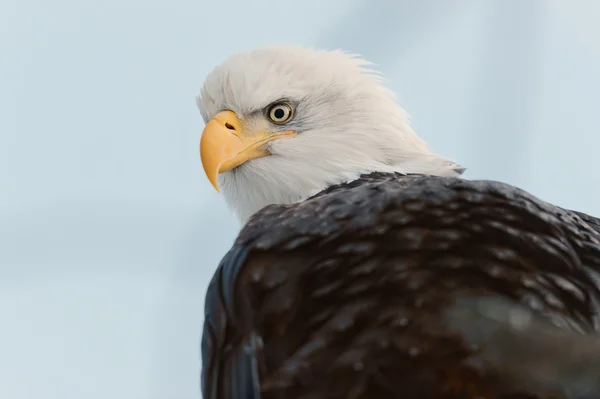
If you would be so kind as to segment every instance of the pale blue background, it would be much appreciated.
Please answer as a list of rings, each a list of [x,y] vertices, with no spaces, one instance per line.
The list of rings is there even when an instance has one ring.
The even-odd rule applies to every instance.
[[[600,78],[600,3],[596,0],[388,0],[216,1],[199,0],[0,0],[0,399],[49,398],[190,399],[199,397],[199,347],[204,291],[213,270],[235,236],[238,225],[204,177],[198,155],[199,136],[203,125],[193,100],[206,73],[230,53],[272,43],[298,43],[359,52],[380,65],[412,117],[416,130],[438,151],[469,167],[469,177],[498,179],[518,185],[551,202],[600,215],[600,158]]]

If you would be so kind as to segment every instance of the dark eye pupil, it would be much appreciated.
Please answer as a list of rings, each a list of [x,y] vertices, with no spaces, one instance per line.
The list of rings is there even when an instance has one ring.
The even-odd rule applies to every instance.
[[[273,112],[274,119],[280,119],[284,118],[285,114],[285,111],[283,109],[279,108]]]

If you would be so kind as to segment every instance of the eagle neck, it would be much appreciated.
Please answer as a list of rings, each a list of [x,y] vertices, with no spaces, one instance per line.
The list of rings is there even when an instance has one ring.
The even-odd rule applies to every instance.
[[[351,181],[341,183],[337,184],[331,185],[323,190],[312,196],[307,199],[311,199],[319,197],[339,190],[351,188],[359,186],[365,183],[372,182],[376,182],[390,180],[395,180],[401,177],[415,174],[407,174],[396,172],[370,172],[372,173],[361,174],[358,178]]]

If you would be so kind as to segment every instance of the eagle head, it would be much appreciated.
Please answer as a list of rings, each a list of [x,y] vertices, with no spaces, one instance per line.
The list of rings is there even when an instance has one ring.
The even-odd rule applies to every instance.
[[[269,204],[288,204],[301,201],[332,185],[356,179],[361,174],[373,172],[393,172],[438,175],[459,175],[464,169],[446,159],[433,154],[409,126],[407,113],[396,103],[393,93],[382,85],[382,78],[370,68],[370,63],[356,56],[339,51],[323,51],[294,46],[271,46],[234,55],[218,66],[207,76],[196,102],[206,125],[201,137],[200,150],[203,167],[209,180],[215,188],[223,193],[228,204],[244,223],[254,212]]]

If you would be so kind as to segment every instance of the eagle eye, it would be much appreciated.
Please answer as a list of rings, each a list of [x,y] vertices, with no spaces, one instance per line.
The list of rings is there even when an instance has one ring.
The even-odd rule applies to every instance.
[[[294,110],[290,103],[284,102],[279,102],[273,104],[268,107],[266,114],[270,121],[274,123],[279,125],[284,124],[288,122],[292,119],[294,115]]]

